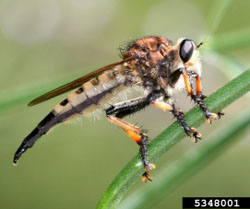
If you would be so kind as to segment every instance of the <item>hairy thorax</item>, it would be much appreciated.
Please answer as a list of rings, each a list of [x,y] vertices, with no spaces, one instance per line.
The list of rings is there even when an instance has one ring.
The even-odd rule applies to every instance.
[[[123,58],[129,57],[132,56],[136,56],[140,59],[136,59],[128,63],[128,67],[132,70],[136,70],[140,74],[138,75],[145,77],[143,78],[148,78],[155,79],[158,77],[159,69],[159,64],[164,61],[164,57],[166,57],[166,55],[171,54],[170,52],[172,48],[172,42],[169,40],[165,38],[156,36],[149,36],[151,37],[147,37],[140,39],[139,39],[129,44],[128,47],[127,51],[123,54]]]

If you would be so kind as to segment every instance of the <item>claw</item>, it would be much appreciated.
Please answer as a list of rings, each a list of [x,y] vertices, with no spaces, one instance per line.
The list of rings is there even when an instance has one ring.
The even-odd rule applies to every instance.
[[[157,168],[156,167],[154,164],[150,163],[149,164],[149,165],[144,167],[144,170],[147,171]]]
[[[224,115],[226,114],[222,111],[219,111],[217,114],[219,119]]]
[[[189,128],[193,131],[191,132],[196,132],[197,130],[197,129],[193,127]]]
[[[210,117],[216,120],[219,118],[217,114],[215,113],[210,113]]]
[[[206,123],[211,124],[211,121],[209,117],[206,117]]]
[[[201,134],[197,132],[195,134],[197,139],[201,139]]]
[[[219,119],[220,116],[218,114],[214,113],[212,113],[208,112],[206,115],[206,122],[209,124],[211,124],[211,119],[209,118],[215,119],[215,120]]]
[[[157,167],[153,164],[151,163],[149,164],[151,169],[155,169]]]
[[[197,143],[199,138],[200,140],[201,138],[201,134],[197,132],[197,130],[193,127],[189,128],[191,129],[193,133],[192,132],[193,137],[192,138],[192,142],[193,142]]]
[[[199,141],[194,137],[193,136],[191,142],[193,143],[197,143]]]
[[[148,181],[146,180],[152,181],[153,178],[152,175],[151,176],[148,172],[144,172],[142,175],[142,182],[144,182],[144,183]]]
[[[196,132],[193,134],[192,141],[193,142],[197,143],[199,138],[200,141],[201,137],[201,134],[197,132]]]

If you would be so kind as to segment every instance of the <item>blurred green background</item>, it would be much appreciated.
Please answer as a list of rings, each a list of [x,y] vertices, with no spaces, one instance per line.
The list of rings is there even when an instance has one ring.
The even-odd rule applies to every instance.
[[[93,117],[85,117],[76,121],[58,126],[24,154],[17,167],[12,165],[13,155],[23,139],[53,107],[63,96],[31,108],[26,107],[29,100],[51,89],[100,67],[120,60],[118,47],[131,40],[147,35],[163,35],[176,42],[178,38],[185,37],[204,42],[204,49],[201,53],[203,68],[203,79],[204,93],[208,95],[225,84],[244,69],[248,69],[250,65],[250,44],[242,44],[211,50],[207,47],[216,36],[222,40],[231,34],[236,37],[243,33],[250,38],[250,1],[246,0],[232,1],[228,6],[225,13],[218,22],[214,22],[216,17],[216,1],[208,0],[169,1],[163,0],[147,1],[117,0],[70,0],[1,0],[0,5],[0,92],[1,100],[0,117],[0,209],[29,208],[35,209],[95,208],[103,193],[115,176],[138,151],[138,147],[120,130],[105,119],[97,120]],[[178,187],[153,208],[181,208],[181,196],[250,196],[250,139],[250,129],[241,134],[242,139],[210,164]],[[182,141],[156,163],[157,170],[153,172],[155,176],[165,167],[188,151],[204,146],[210,133],[224,126],[243,110],[249,109],[249,95],[246,95],[225,109],[226,116],[210,125],[205,124],[198,129],[203,134],[203,140],[195,146],[189,138]],[[150,107],[147,109],[130,117],[129,121],[142,124],[145,129],[150,130],[149,134],[152,139],[173,122],[172,115]],[[193,104],[184,92],[177,96],[178,105],[186,112]],[[139,179],[133,189],[144,186]]]

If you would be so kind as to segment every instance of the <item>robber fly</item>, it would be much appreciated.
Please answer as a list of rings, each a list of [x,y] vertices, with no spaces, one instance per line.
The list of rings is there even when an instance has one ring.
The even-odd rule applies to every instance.
[[[186,88],[188,94],[194,102],[198,105],[205,115],[206,119],[210,124],[210,118],[217,119],[222,113],[215,114],[209,111],[206,105],[203,101],[205,97],[202,93],[201,80],[201,66],[199,53],[199,49],[202,43],[196,45],[195,42],[189,39],[180,38],[175,46],[171,41],[163,37],[157,36],[148,36],[131,42],[125,49],[121,50],[122,54],[122,60],[118,62],[108,65],[49,92],[31,101],[28,105],[32,106],[45,101],[73,89],[77,89],[70,94],[48,114],[24,140],[16,152],[14,158],[15,164],[21,156],[27,149],[32,147],[37,140],[43,135],[47,133],[51,128],[60,123],[78,116],[88,114],[98,108],[102,107],[110,98],[126,88],[130,88],[134,86],[141,86],[144,90],[144,96],[115,104],[106,109],[106,116],[109,121],[122,129],[131,138],[140,146],[139,150],[142,162],[145,170],[142,176],[142,181],[152,180],[149,170],[154,169],[155,165],[148,162],[147,151],[148,138],[145,130],[138,127],[123,120],[123,118],[142,109],[151,104],[164,111],[170,111],[188,136],[192,137],[193,141],[197,142],[201,138],[201,134],[194,128],[188,126],[183,117],[183,112],[177,109],[172,96],[173,92]],[[195,89],[192,83],[196,83]]]

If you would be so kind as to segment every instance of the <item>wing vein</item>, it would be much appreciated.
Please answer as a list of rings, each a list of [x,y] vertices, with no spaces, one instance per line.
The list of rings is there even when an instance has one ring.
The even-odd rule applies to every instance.
[[[116,66],[132,60],[136,58],[135,56],[131,56],[131,57],[126,58],[118,62],[113,63],[104,67],[97,69],[97,70],[90,73],[79,78],[61,86],[38,97],[28,103],[28,106],[33,106],[40,103],[48,100],[52,98],[62,94],[76,88],[81,86],[82,84],[99,75],[107,70],[108,70]]]

